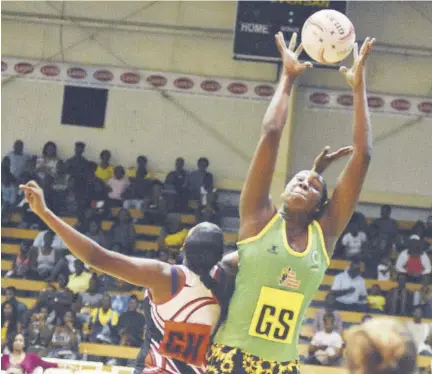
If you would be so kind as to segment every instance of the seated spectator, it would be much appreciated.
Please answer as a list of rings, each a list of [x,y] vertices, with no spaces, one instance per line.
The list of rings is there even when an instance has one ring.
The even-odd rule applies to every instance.
[[[316,332],[313,337],[309,349],[309,356],[307,363],[315,365],[326,365],[331,366],[336,365],[342,356],[343,341],[341,335],[334,328],[334,318],[332,314],[326,314],[324,317],[324,330]]]
[[[5,291],[6,301],[11,303],[14,304],[17,320],[19,322],[24,322],[28,310],[27,306],[16,298],[17,289],[13,286],[8,286]]]
[[[188,183],[188,187],[190,194],[191,198],[197,200],[201,200],[202,189],[204,185],[205,180],[207,185],[207,192],[213,191],[213,175],[207,171],[209,164],[208,158],[202,157],[197,162],[198,169],[191,172],[189,178]]]
[[[17,333],[21,331],[21,324],[19,321],[17,307],[15,303],[8,301],[2,302],[1,321],[1,338],[2,348],[5,343],[13,336]]]
[[[152,187],[151,197],[144,199],[142,209],[144,215],[144,219],[147,224],[156,225],[161,225],[165,222],[166,216],[168,212],[168,207],[167,202],[163,194],[163,184],[159,181],[154,181]]]
[[[129,300],[128,306],[128,310],[120,315],[119,321],[117,327],[121,338],[125,336],[125,335],[129,335],[129,340],[132,346],[138,347],[141,345],[142,341],[145,323],[144,315],[137,311],[138,301],[136,296],[132,295]]]
[[[429,215],[426,222],[425,237],[428,238],[432,238],[432,214],[430,215]]]
[[[106,150],[103,150],[100,154],[100,162],[95,172],[96,177],[103,181],[105,183],[107,183],[114,175],[114,168],[110,163],[111,155],[110,151]]]
[[[15,178],[18,180],[21,176],[25,169],[28,161],[31,157],[30,155],[24,152],[24,143],[20,140],[16,140],[13,147],[13,150],[7,153],[6,155],[10,160],[10,170]]]
[[[2,224],[7,224],[9,221],[9,214],[14,207],[16,206],[18,197],[18,188],[16,179],[12,173],[10,169],[10,160],[8,157],[4,157],[2,161],[1,168],[1,220]]]
[[[121,166],[116,166],[114,170],[114,177],[109,180],[107,184],[109,191],[108,196],[110,200],[110,207],[121,207],[123,204],[123,194],[126,190],[130,183],[128,178],[125,174],[125,169]]]
[[[146,156],[140,155],[142,156],[138,156],[137,161],[136,159],[137,166],[128,168],[127,172],[127,176],[133,180],[137,180],[152,179],[152,175],[148,170],[148,160]]]
[[[348,310],[352,311],[365,312],[367,308],[367,293],[365,281],[361,274],[361,261],[357,259],[353,259],[349,267],[343,272],[335,276],[333,285],[332,286],[332,292],[336,298],[335,308],[341,310]]]
[[[80,216],[82,211],[84,211],[86,202],[83,200],[82,196],[79,191],[75,178],[72,175],[68,180],[67,188],[63,192],[59,192],[57,198],[57,202],[56,202],[58,209],[58,215],[66,217],[75,217]]]
[[[432,290],[430,276],[424,276],[422,283],[422,287],[414,293],[413,305],[422,308],[423,316],[426,318],[432,318]]]
[[[417,221],[416,221],[411,230],[411,235],[415,235],[419,236],[421,240],[423,240],[425,236],[426,230],[426,226],[423,221],[419,221],[421,220]]]
[[[24,169],[21,173],[18,178],[19,184],[25,184],[30,181],[33,180],[37,182],[38,183],[40,183],[40,179],[36,172],[36,168],[37,156],[32,156],[27,159]]]
[[[99,291],[99,282],[97,277],[93,276],[90,280],[88,290],[79,294],[79,303],[81,307],[80,314],[76,317],[83,323],[89,324],[90,320],[91,312],[95,309],[100,307],[102,304],[103,295]]]
[[[90,330],[91,328],[90,342],[101,342],[105,343],[114,344],[118,341],[116,327],[118,323],[118,316],[117,312],[113,311],[111,307],[111,300],[109,295],[104,295],[103,297],[102,306],[99,308],[92,311],[91,317]]]
[[[85,232],[85,235],[103,247],[107,247],[107,240],[105,232],[102,230],[101,223],[100,221],[96,219],[92,219],[89,223],[89,227],[87,232]]]
[[[42,152],[42,156],[38,157],[36,161],[36,171],[40,178],[40,179],[44,179],[48,174],[55,179],[57,168],[57,163],[59,160],[57,153],[57,146],[54,142],[50,141],[44,145]]]
[[[391,280],[392,273],[393,267],[391,261],[389,257],[383,257],[380,261],[377,267],[378,280],[381,281],[387,281]]]
[[[90,272],[84,271],[85,269],[83,262],[77,259],[74,264],[75,266],[75,273],[70,275],[68,285],[67,283],[67,288],[74,293],[79,293],[84,292],[88,290],[90,284],[90,280],[92,276]]]
[[[14,261],[13,268],[6,275],[6,277],[19,278],[27,278],[30,274],[30,254],[32,246],[32,241],[23,240],[20,245],[20,251],[16,257]]]
[[[167,263],[169,262],[169,251],[167,249],[163,248],[158,251],[158,258],[156,258],[160,261]]]
[[[413,294],[410,290],[406,288],[407,277],[406,274],[400,273],[397,277],[398,286],[388,291],[386,297],[386,301],[385,310],[386,314],[406,316],[410,315],[412,313],[413,303]]]
[[[179,252],[181,248],[188,233],[188,230],[182,226],[181,221],[181,216],[178,214],[168,214],[164,227],[161,230],[160,235],[158,239],[158,249],[166,249],[173,255]]]
[[[367,299],[368,303],[368,308],[369,312],[376,313],[382,313],[384,312],[386,300],[379,285],[378,284],[374,284],[369,291]]]
[[[73,360],[77,358],[78,352],[78,344],[80,340],[80,334],[78,326],[75,320],[75,316],[72,311],[68,311],[64,314],[62,322],[57,325],[52,336],[48,357],[54,358],[67,359]]]
[[[380,218],[376,219],[373,223],[378,227],[380,236],[388,241],[393,244],[398,230],[398,226],[395,220],[391,218],[391,207],[388,205],[383,205],[381,208],[381,214]]]
[[[135,251],[135,247],[136,235],[134,226],[132,220],[132,218],[128,210],[121,208],[108,234],[110,243],[119,243],[122,245],[124,254],[131,254]]]
[[[8,348],[9,354],[4,354],[1,358],[1,369],[11,374],[22,374],[33,373],[36,368],[41,367],[44,369],[61,367],[65,368],[68,366],[49,362],[42,360],[36,353],[27,353],[25,349],[25,342],[24,335],[20,333],[17,333],[12,335],[8,341]]]
[[[87,176],[88,170],[89,162],[83,155],[85,151],[85,143],[79,141],[75,143],[74,152],[74,156],[65,161],[65,168],[67,173],[74,177],[77,182],[78,186],[83,186],[86,181],[85,177]]]
[[[62,256],[60,252],[53,249],[53,241],[55,234],[51,231],[46,231],[44,235],[44,239],[43,246],[39,247],[34,247],[30,256],[30,268],[32,272],[32,276],[34,276],[38,279],[46,280],[52,276],[54,268],[59,261]]]
[[[199,202],[196,214],[196,223],[206,222],[210,222],[219,225],[220,223],[220,218],[219,209],[216,202],[216,192],[211,192],[206,195],[205,200]],[[204,206],[203,202],[207,203]]]
[[[337,333],[342,334],[343,327],[343,323],[341,315],[339,311],[335,310],[335,306],[336,298],[330,291],[326,296],[325,303],[325,307],[317,311],[314,321],[314,333],[317,333],[319,331],[324,331],[324,315],[332,314],[334,318],[334,328]]]
[[[45,230],[40,232],[39,232],[35,239],[34,240],[32,246],[35,248],[41,248],[43,247],[45,234],[49,231],[51,231],[54,236],[52,247],[56,250],[63,250],[67,248],[66,245],[59,236],[54,233],[53,231],[49,230]]]
[[[406,326],[412,335],[416,343],[419,355],[432,355],[432,348],[430,344],[432,340],[432,324],[429,324],[422,321],[423,316],[421,308],[417,307],[413,311],[413,317],[412,321],[406,322]]]
[[[171,205],[175,207],[177,212],[178,211],[184,212],[187,208],[188,200],[187,192],[188,180],[188,174],[184,167],[185,162],[183,158],[180,157],[175,160],[175,168],[173,171],[169,172],[165,180],[165,189],[168,195],[174,199]]]
[[[96,209],[92,208],[86,208],[78,217],[77,222],[74,227],[80,232],[84,234],[90,231],[90,222],[94,220],[98,220],[96,212]]]
[[[358,257],[362,255],[362,251],[364,246],[367,242],[367,236],[365,232],[359,230],[359,226],[357,222],[353,222],[350,226],[348,231],[342,238],[342,244],[344,248],[345,259],[351,259],[354,257]]]
[[[65,164],[61,159],[57,163],[57,167],[56,174],[53,185],[53,189],[56,193],[66,191],[68,187],[69,183],[68,183],[70,176],[71,175],[67,173],[67,170]]]
[[[48,355],[49,351],[49,346],[54,328],[52,324],[54,318],[50,317],[49,309],[45,306],[41,306],[32,312],[29,323],[26,330],[29,348],[28,346],[28,353],[32,352],[44,357]],[[54,316],[56,314],[50,313]]]
[[[395,267],[397,272],[407,274],[408,278],[411,282],[418,282],[422,276],[430,274],[432,269],[430,260],[426,252],[424,252],[424,243],[418,235],[411,235],[408,245],[408,248],[401,252],[397,259]]]

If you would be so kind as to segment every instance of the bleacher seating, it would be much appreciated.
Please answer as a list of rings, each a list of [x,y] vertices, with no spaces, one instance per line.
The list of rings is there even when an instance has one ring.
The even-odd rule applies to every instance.
[[[12,268],[13,260],[20,250],[19,242],[24,239],[33,240],[39,232],[35,230],[20,229],[13,227],[3,227],[2,232],[2,287],[15,286],[18,291],[18,299],[24,303],[30,308],[35,304],[40,291],[47,287],[47,282],[8,278],[4,278],[4,274]],[[312,322],[317,311],[322,308],[325,297],[334,280],[334,274],[345,269],[350,262],[343,260],[333,259],[330,264],[328,273],[324,278],[319,290],[314,296],[311,307],[306,312],[304,324],[301,330],[301,338],[311,339],[313,332]],[[81,353],[103,357],[129,358],[134,359],[137,353],[137,348],[87,343],[81,343],[79,348]],[[137,235],[137,250],[157,250],[156,240],[162,227],[157,226],[136,224],[135,228]],[[310,374],[343,373],[344,369],[332,367],[330,368],[302,365],[302,373]],[[364,315],[360,313],[342,311],[341,315],[344,322],[344,327],[359,323]],[[366,279],[368,288],[374,284],[379,284],[382,290],[386,291],[396,286],[396,282],[390,281],[379,281],[372,279]],[[233,247],[237,238],[237,233],[225,233],[225,241]],[[193,225],[195,221],[194,215],[182,215],[182,222],[188,226]],[[429,357],[419,357],[419,366],[426,366],[431,362]],[[300,344],[300,351],[302,355],[307,354],[308,344]],[[127,373],[129,369],[117,367],[111,372],[116,373]],[[104,230],[108,230],[112,225],[112,221],[104,221],[102,226]],[[421,286],[417,284],[408,284],[407,287],[412,290],[418,290]],[[132,291],[138,298],[142,298],[142,289]],[[71,224],[76,223],[76,218],[66,217],[65,221]],[[12,222],[18,223],[21,215],[13,214]],[[130,210],[134,217],[142,217],[139,211]],[[402,321],[410,320],[410,317],[395,317]],[[403,223],[407,227],[412,227],[412,223]],[[25,297],[20,297],[20,292],[26,292]],[[104,372],[112,369],[104,367]],[[120,292],[114,292],[111,294],[123,294]],[[426,321],[432,323],[432,319]],[[84,366],[79,369],[88,368]],[[4,301],[4,295],[1,300]]]

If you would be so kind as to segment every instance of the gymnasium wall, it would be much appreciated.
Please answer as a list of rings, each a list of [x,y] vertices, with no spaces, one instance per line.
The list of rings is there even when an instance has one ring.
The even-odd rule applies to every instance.
[[[177,105],[163,98],[158,92],[115,89],[110,89],[104,129],[81,128],[76,126],[65,126],[60,124],[63,95],[63,84],[37,82],[17,79],[6,86],[2,93],[2,135],[1,143],[3,152],[11,148],[14,141],[19,138],[25,142],[27,150],[38,155],[47,139],[55,141],[62,152],[60,157],[68,157],[73,151],[73,143],[78,140],[85,141],[88,145],[86,153],[88,158],[98,160],[100,150],[108,148],[112,151],[114,163],[120,162],[125,166],[134,166],[137,155],[141,154],[148,155],[151,168],[158,171],[168,171],[173,168],[175,157],[182,156],[187,160],[189,168],[195,168],[196,160],[202,156],[207,156],[211,163],[211,170],[218,178],[239,179],[244,178],[249,163],[236,153],[252,156],[260,131],[260,122],[268,102],[221,98],[170,93]],[[235,145],[235,150],[208,131],[207,128],[214,129]],[[184,108],[192,112],[193,116],[185,113]]]

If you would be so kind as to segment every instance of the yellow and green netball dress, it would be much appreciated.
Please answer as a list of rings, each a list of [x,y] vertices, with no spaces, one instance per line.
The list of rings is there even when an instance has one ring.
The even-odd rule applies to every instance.
[[[297,345],[304,314],[320,284],[325,274],[329,261],[321,228],[318,222],[314,221],[308,226],[308,248],[302,253],[296,252],[289,247],[286,235],[285,220],[277,213],[260,234],[238,243],[239,253],[239,268],[236,280],[234,293],[229,306],[228,317],[215,336],[214,342],[208,354],[208,364],[207,373],[266,374],[299,373],[299,355]]]

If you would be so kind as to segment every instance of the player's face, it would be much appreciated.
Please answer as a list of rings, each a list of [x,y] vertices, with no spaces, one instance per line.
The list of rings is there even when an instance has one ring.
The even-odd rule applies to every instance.
[[[333,319],[329,318],[324,320],[324,326],[325,332],[330,333],[333,331],[333,321],[334,323]]]
[[[313,213],[318,209],[318,204],[320,201],[322,196],[324,185],[324,181],[321,175],[313,171],[301,171],[295,175],[287,185],[281,196],[284,203],[289,209],[289,211]]]

